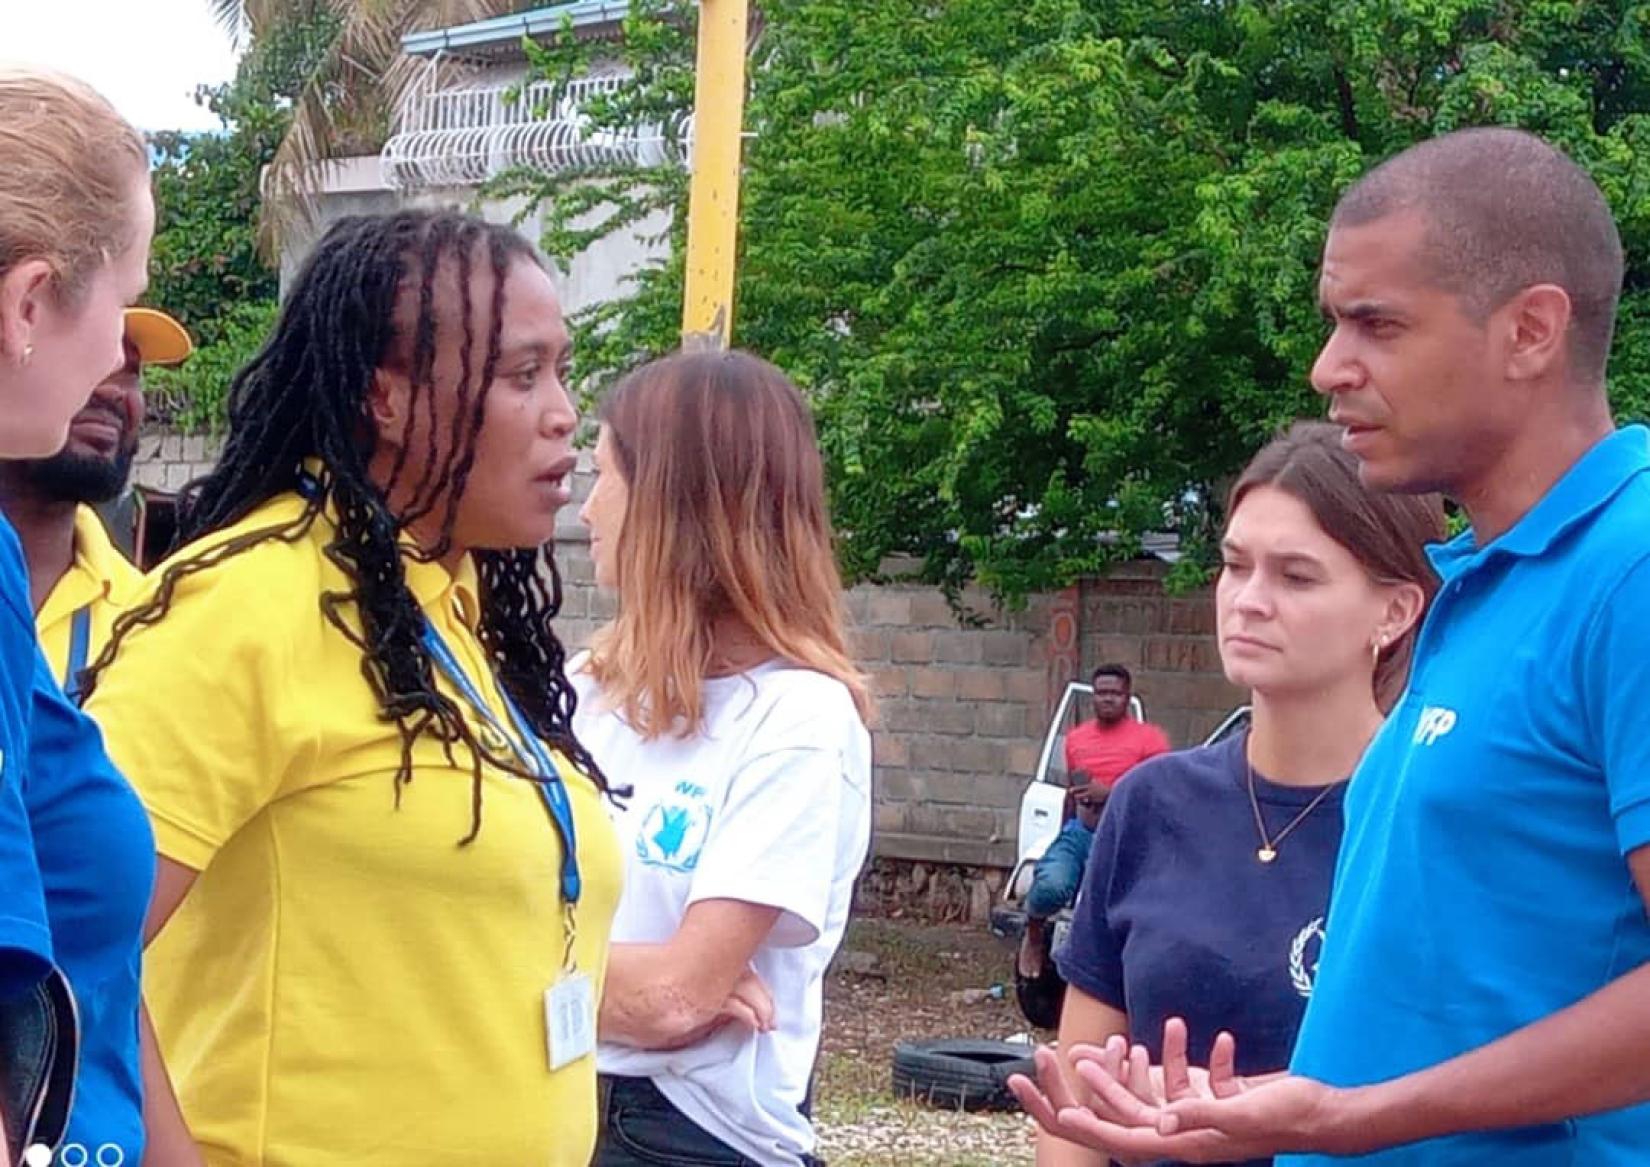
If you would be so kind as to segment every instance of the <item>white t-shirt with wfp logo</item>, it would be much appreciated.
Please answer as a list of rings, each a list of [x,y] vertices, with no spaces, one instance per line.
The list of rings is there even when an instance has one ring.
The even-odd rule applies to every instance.
[[[613,816],[626,862],[625,883],[612,930],[613,943],[663,943],[673,936],[691,903],[725,898],[780,908],[782,914],[750,962],[775,999],[776,1030],[763,1035],[729,1024],[696,1045],[673,1051],[643,1051],[609,1043],[598,1046],[598,1068],[601,1073],[647,1078],[697,1125],[759,1164],[791,1167],[814,1148],[812,1126],[802,1114],[821,1031],[823,975],[843,936],[855,880],[867,854],[870,826],[871,740],[845,685],[816,671],[775,662],[736,676],[711,680],[705,686],[706,721],[693,738],[645,740],[601,699],[588,673],[575,674],[579,703],[573,729],[613,784],[633,786],[631,801]]]

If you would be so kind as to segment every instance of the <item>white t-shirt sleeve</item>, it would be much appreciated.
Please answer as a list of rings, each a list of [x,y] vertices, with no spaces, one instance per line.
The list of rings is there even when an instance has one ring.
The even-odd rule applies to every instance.
[[[716,816],[693,879],[688,904],[713,899],[726,899],[778,908],[782,912],[766,942],[777,947],[803,947],[816,941],[824,929],[843,845],[842,832],[854,829],[855,806],[865,795],[850,773],[842,750],[811,744],[772,749],[745,762],[730,781],[725,799]]]

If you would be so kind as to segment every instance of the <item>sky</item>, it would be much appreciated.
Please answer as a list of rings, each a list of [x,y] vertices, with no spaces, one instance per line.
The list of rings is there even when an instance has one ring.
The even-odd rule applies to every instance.
[[[197,85],[222,83],[232,77],[237,53],[227,33],[214,20],[208,0],[0,0],[0,60],[44,66],[73,74],[94,86],[142,131],[216,129],[216,118],[192,99]]]

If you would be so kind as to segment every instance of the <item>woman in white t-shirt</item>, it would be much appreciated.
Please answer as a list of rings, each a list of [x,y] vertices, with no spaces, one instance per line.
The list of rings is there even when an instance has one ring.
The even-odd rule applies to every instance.
[[[627,864],[599,1023],[602,1114],[597,1167],[655,1164],[782,1167],[813,1163],[808,1091],[820,1036],[823,974],[841,939],[869,838],[871,761],[867,683],[849,658],[820,457],[807,404],[779,369],[746,353],[675,355],[637,370],[601,406],[595,485],[585,508],[598,584],[617,591],[617,615],[597,636],[577,676],[576,734],[612,781],[635,791],[616,819]]]

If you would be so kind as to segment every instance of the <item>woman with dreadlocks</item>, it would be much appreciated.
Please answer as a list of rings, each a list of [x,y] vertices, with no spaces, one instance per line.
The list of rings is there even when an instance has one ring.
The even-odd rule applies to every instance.
[[[543,550],[569,492],[575,414],[564,385],[569,339],[551,282],[525,241],[510,231],[455,214],[408,213],[345,219],[329,230],[295,281],[271,339],[231,385],[228,440],[216,469],[188,492],[180,523],[185,546],[151,575],[151,594],[123,617],[92,678],[89,706],[151,813],[161,860],[149,925],[149,1001],[185,1115],[209,1163],[301,1167],[530,1163],[584,1167],[594,1146],[594,1024],[620,870],[600,773],[570,733],[573,698],[550,622],[560,602],[559,578]]]
[[[808,1090],[820,1035],[822,976],[841,940],[869,832],[870,751],[868,686],[849,656],[820,456],[807,404],[778,368],[745,353],[676,355],[632,373],[604,402],[594,460],[598,476],[582,514],[591,531],[597,583],[617,592],[617,616],[595,638],[588,664],[574,673],[581,693],[576,731],[608,774],[635,786],[635,800],[617,817],[628,865],[599,1027],[604,1113],[598,1167],[757,1165],[791,1167],[813,1162]]]

